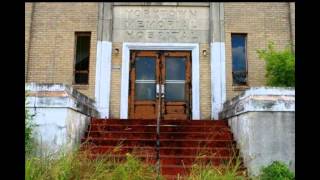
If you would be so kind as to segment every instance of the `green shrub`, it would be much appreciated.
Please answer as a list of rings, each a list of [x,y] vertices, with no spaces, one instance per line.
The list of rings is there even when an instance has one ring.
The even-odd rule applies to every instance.
[[[274,161],[273,163],[266,167],[262,168],[262,172],[260,176],[260,179],[263,180],[294,180],[295,178],[293,172],[290,171],[287,165],[283,163],[278,161]]]
[[[26,155],[28,155],[32,152],[34,143],[32,135],[33,131],[34,123],[33,125],[32,117],[30,113],[26,107],[25,108],[25,151]],[[25,96],[25,107],[27,104],[27,99]]]
[[[286,48],[282,51],[276,51],[274,48],[274,43],[271,42],[266,50],[258,50],[257,52],[259,56],[259,58],[264,59],[266,62],[266,71],[267,85],[271,86],[284,87],[294,87],[295,85],[295,57],[293,53],[289,47]]]

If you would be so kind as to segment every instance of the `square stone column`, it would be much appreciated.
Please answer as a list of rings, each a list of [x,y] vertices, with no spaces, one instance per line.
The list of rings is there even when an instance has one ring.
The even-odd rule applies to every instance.
[[[96,68],[95,93],[96,107],[100,114],[100,118],[109,118],[109,110],[111,82],[111,71],[112,49],[112,16],[113,12],[112,7],[112,3],[99,3],[98,18],[97,46]]]
[[[226,99],[226,85],[225,62],[225,43],[224,32],[225,34],[224,27],[224,8],[223,3],[210,3],[210,41],[211,51],[210,55],[211,69],[211,119],[218,119],[218,114],[222,109],[223,104]]]

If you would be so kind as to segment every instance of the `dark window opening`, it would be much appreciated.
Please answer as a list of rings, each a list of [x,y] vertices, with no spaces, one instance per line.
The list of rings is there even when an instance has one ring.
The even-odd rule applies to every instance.
[[[74,83],[77,84],[88,84],[89,71],[89,67],[90,47],[90,43],[91,33],[89,32],[76,32],[75,36],[76,38],[76,51],[75,60]]]
[[[232,44],[232,69],[233,85],[247,85],[247,66],[246,47],[246,34],[231,34]]]

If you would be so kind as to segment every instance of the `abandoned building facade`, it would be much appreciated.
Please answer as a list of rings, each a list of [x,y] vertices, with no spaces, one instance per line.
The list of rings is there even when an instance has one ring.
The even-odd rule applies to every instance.
[[[266,48],[269,42],[274,42],[277,49],[282,49],[291,44],[294,49],[295,41],[295,3],[284,2],[274,3],[234,3],[230,2],[220,3],[193,3],[189,2],[145,3],[141,2],[129,3],[114,3],[25,3],[25,84],[37,84],[38,90],[41,84],[63,84],[76,91],[75,95],[92,105],[82,109],[91,111],[96,118],[117,119],[155,119],[161,111],[162,119],[197,120],[217,120],[221,118],[225,102],[253,87],[265,86],[265,62],[258,57],[257,50]],[[64,97],[68,95],[54,91],[54,87],[47,87],[55,92],[38,93],[32,96],[55,97]],[[36,92],[30,85],[27,89]],[[31,102],[46,104],[45,101]],[[53,115],[58,115],[54,112],[47,112]],[[75,105],[76,110],[80,105]],[[52,132],[47,129],[47,133]]]

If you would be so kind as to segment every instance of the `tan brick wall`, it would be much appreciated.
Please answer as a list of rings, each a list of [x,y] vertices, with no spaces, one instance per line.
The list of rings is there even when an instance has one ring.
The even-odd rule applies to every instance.
[[[122,62],[122,43],[115,42],[111,44],[113,49],[118,48],[119,50],[119,54],[115,55],[116,54],[112,53],[112,65],[111,80],[110,107],[110,118],[119,118],[120,116],[120,103],[121,97],[120,99],[121,93],[121,67],[120,69]]]
[[[80,91],[91,98],[94,98],[96,55],[96,37],[97,31],[98,3],[35,3],[34,12],[34,18],[32,21],[32,37],[29,32],[31,21],[31,3],[26,3],[25,12],[25,50],[26,52],[25,61],[30,60],[25,67],[28,71],[28,77],[27,82],[50,83],[61,83],[72,84],[73,78],[74,52],[74,33],[77,31],[91,31],[92,35],[91,40],[89,76],[89,86],[79,87]],[[264,61],[259,59],[256,52],[257,49],[266,48],[268,41],[273,40],[280,49],[284,47],[290,42],[289,13],[288,3],[224,3],[225,23],[226,67],[227,98],[230,98],[242,91],[233,91],[231,71],[232,69],[231,46],[231,33],[247,33],[248,77],[248,82],[249,86],[260,86],[265,84],[265,65]],[[208,44],[200,44],[200,110],[202,119],[209,119],[211,114],[210,53],[207,57],[202,55],[202,50],[206,49],[209,54],[210,49]],[[113,42],[112,47],[120,50],[118,55],[112,54],[111,92],[110,101],[110,117],[119,118],[120,112],[120,107],[122,46],[122,42]],[[28,42],[31,41],[30,48]]]
[[[32,3],[25,3],[25,77],[27,74],[27,68],[28,52],[29,48],[30,32],[31,23],[32,9]]]
[[[96,36],[98,12],[98,3],[35,3],[34,10],[34,17],[32,21],[33,25],[32,30],[32,37],[31,41],[28,68],[29,69],[27,82],[48,83],[63,83],[71,85],[73,81],[74,54],[75,46],[75,31],[91,31],[91,41],[89,73],[89,85],[81,87],[79,91],[92,98],[94,98],[96,51]],[[29,15],[26,8],[26,20]]]
[[[247,33],[247,49],[248,71],[248,86],[261,86],[265,85],[265,65],[264,61],[259,59],[257,53],[256,54],[257,49],[262,49],[266,48],[269,41],[274,41],[278,48],[283,48],[290,43],[290,32],[288,3],[224,3],[225,23],[225,34],[226,56],[226,80],[227,98],[228,100],[242,91],[235,91],[232,85],[232,66],[231,43],[231,33]]]
[[[203,119],[210,119],[211,117],[211,81],[210,54],[209,55],[210,49],[209,44],[200,44],[199,49],[200,47],[200,53],[199,51],[200,57],[200,118]],[[202,52],[203,50],[207,50],[207,56],[204,56]]]

